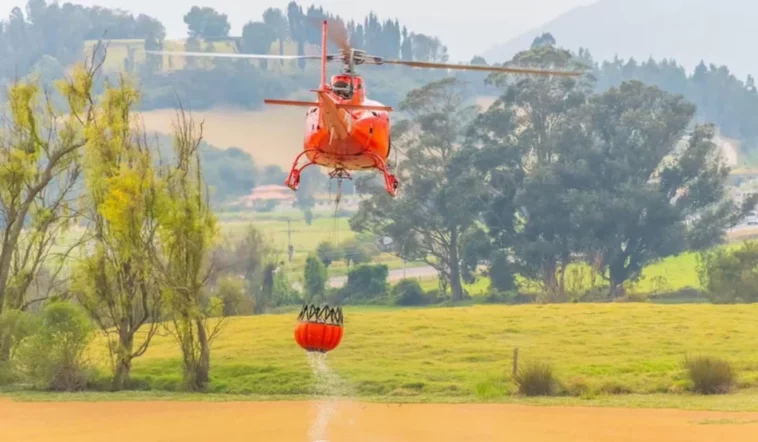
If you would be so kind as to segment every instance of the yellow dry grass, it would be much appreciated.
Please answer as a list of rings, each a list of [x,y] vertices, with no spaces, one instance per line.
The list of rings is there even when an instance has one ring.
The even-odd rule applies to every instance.
[[[279,106],[257,111],[218,108],[206,111],[192,111],[193,117],[198,121],[204,121],[204,138],[209,144],[221,148],[237,147],[251,155],[258,166],[278,165],[288,172],[297,154],[302,151],[305,132],[304,112],[301,108]],[[176,114],[172,108],[142,112],[146,130],[168,134],[172,132]]]

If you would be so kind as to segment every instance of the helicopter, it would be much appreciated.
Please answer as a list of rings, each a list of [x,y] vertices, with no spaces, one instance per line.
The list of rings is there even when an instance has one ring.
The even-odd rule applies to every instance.
[[[264,99],[265,104],[306,107],[303,149],[295,158],[284,185],[297,192],[302,172],[306,167],[315,165],[329,169],[329,178],[351,179],[350,171],[373,169],[382,173],[386,192],[392,197],[396,196],[399,184],[396,176],[389,171],[387,163],[392,147],[390,132],[390,113],[392,108],[368,97],[364,79],[356,73],[356,65],[402,65],[411,67],[484,71],[523,74],[565,76],[580,76],[581,72],[478,65],[472,65],[387,59],[369,54],[350,45],[346,29],[338,22],[325,18],[321,23],[321,55],[279,55],[259,54],[159,51],[144,51],[149,54],[254,59],[294,60],[301,59],[321,60],[320,86],[312,90],[316,95],[316,101],[304,101],[273,99]],[[339,61],[342,65],[341,72],[327,80],[326,69],[328,62]],[[339,54],[327,54],[327,38],[339,48]],[[308,161],[303,165],[299,165],[304,155]]]

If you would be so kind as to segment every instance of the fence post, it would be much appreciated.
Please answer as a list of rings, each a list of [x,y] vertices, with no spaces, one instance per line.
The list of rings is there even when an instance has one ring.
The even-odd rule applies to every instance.
[[[515,378],[517,374],[518,370],[518,353],[519,349],[518,348],[514,348],[513,353],[513,357],[512,376]]]

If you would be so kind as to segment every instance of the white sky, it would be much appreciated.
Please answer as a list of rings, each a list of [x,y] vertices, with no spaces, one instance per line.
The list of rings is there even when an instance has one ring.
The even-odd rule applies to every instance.
[[[577,6],[591,4],[596,0],[468,0],[455,2],[443,0],[433,2],[426,0],[378,0],[374,1],[323,0],[319,1],[298,1],[304,8],[313,3],[345,18],[360,19],[373,10],[381,19],[396,18],[414,31],[437,36],[448,46],[451,61],[468,61],[472,56],[483,52],[495,44],[504,42]],[[144,13],[158,18],[166,26],[169,39],[187,36],[182,17],[193,5],[213,7],[229,16],[233,34],[239,34],[244,23],[251,20],[260,20],[263,11],[270,6],[285,8],[289,0],[193,0],[180,2],[175,0],[74,0],[70,2],[89,6],[96,5],[112,8],[119,8],[135,13]],[[15,6],[25,7],[27,0],[0,0],[0,14],[5,18]]]

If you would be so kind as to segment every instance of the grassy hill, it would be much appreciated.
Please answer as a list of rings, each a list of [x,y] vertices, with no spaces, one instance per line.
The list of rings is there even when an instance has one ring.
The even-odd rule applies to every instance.
[[[739,385],[744,388],[758,385],[758,359],[752,345],[752,338],[758,331],[755,319],[758,309],[755,305],[743,306],[619,304],[575,304],[538,306],[483,306],[424,309],[345,309],[345,334],[341,346],[328,355],[328,363],[341,384],[345,395],[398,400],[404,399],[446,401],[503,400],[515,390],[511,381],[512,351],[518,346],[521,364],[537,360],[551,363],[566,392],[575,394],[586,387],[585,395],[620,393],[682,393],[687,387],[681,363],[686,354],[710,354],[728,358],[739,372]],[[295,312],[283,314],[233,318],[215,343],[212,355],[211,392],[253,395],[305,395],[311,393],[314,379],[306,357],[293,340]],[[135,360],[134,377],[137,382],[157,389],[172,390],[178,387],[181,376],[181,360],[176,346],[169,336],[158,336],[144,357]],[[105,355],[98,343],[92,356],[105,367]]]

